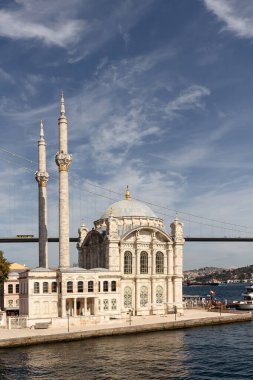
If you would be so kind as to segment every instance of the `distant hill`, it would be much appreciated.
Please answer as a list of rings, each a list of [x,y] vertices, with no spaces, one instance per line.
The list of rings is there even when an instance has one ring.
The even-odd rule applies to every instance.
[[[250,266],[246,266],[234,269],[228,269],[212,267],[206,267],[194,270],[184,271],[185,281],[189,280],[189,281],[208,282],[214,280],[220,281],[237,280],[241,281],[248,280],[253,278],[253,265],[248,265]]]

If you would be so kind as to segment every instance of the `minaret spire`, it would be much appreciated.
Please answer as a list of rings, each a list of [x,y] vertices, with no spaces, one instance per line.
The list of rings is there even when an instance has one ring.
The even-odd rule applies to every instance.
[[[64,96],[62,91],[61,95],[60,110],[60,116],[58,120],[59,132],[59,150],[56,154],[55,161],[58,167],[59,173],[59,267],[69,267],[70,262],[69,251],[69,201],[68,178],[68,171],[72,160],[72,156],[68,152],[68,137],[67,133],[68,123],[65,114]]]
[[[62,90],[61,94],[61,98],[60,109],[60,113],[61,115],[65,115],[65,108],[64,97],[64,93]]]
[[[43,122],[41,119],[40,124],[40,140],[44,139],[44,129]]]
[[[47,184],[49,176],[46,170],[46,145],[44,137],[43,123],[41,119],[40,126],[40,138],[38,142],[38,162],[39,160],[38,170],[35,174],[36,181],[38,182],[38,197],[39,219],[39,267],[48,268],[48,241],[47,228],[48,230],[47,221]]]

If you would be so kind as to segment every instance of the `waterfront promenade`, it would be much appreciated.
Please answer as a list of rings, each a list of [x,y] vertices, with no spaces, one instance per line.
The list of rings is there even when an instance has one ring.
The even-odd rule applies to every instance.
[[[71,324],[71,320],[68,328],[68,321],[66,318],[66,328],[55,328],[51,326],[47,329],[36,329],[32,328],[14,329],[10,330],[2,328],[0,330],[0,347],[12,347],[26,345],[75,340],[91,338],[93,337],[140,333],[145,332],[191,328],[195,327],[249,321],[253,320],[251,312],[226,312],[221,314],[218,312],[210,312],[203,310],[190,309],[192,310],[185,310],[185,314],[182,316],[177,315],[175,320],[175,314],[156,316],[136,317],[132,317],[125,320],[113,320],[95,324],[87,324],[83,327],[79,327]]]

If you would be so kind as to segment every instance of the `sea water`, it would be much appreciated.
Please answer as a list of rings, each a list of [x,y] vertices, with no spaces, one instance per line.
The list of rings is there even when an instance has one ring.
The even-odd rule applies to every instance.
[[[253,322],[248,322],[232,324],[144,334],[97,338],[75,342],[51,344],[9,349],[0,349],[0,379],[88,379],[138,380],[161,379],[238,379],[253,379]],[[199,295],[206,296],[212,288],[220,297],[230,300],[239,299],[245,285],[228,285],[215,287],[190,287],[184,288],[184,294]]]

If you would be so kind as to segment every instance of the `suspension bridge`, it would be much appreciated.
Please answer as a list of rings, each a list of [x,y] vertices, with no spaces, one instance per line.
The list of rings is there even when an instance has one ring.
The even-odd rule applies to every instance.
[[[158,216],[165,220],[167,227],[178,211],[180,219],[184,223],[185,239],[186,242],[253,242],[253,226],[241,225],[215,219],[209,218],[182,211],[172,209],[164,205],[148,202],[142,199],[132,198],[148,205],[156,212]],[[72,212],[72,220],[70,224],[72,231],[70,231],[70,242],[75,243],[78,241],[77,230],[82,220],[94,222],[92,221],[96,219],[92,215],[97,215],[108,206],[108,200],[115,202],[122,199],[122,194],[90,181],[83,181],[74,174],[72,178],[70,176],[70,208]],[[5,237],[0,231],[0,243],[37,243],[39,240],[35,231],[37,228],[37,187],[35,183],[25,188],[23,195],[25,200],[20,202],[25,204],[22,212],[15,210],[16,203],[15,196],[17,192],[15,189],[15,182],[7,188],[8,197],[12,198],[6,204],[6,213],[10,218],[9,223],[8,234],[4,233]],[[29,174],[29,182],[31,182],[31,172],[33,179],[38,163],[8,150],[0,146],[1,160],[6,162],[12,167],[17,167],[19,172]],[[58,243],[56,226],[53,232],[48,231],[48,243]],[[55,197],[58,195],[56,189],[58,178],[56,171],[50,175],[50,182],[55,189]],[[57,213],[57,201],[56,198],[51,202],[51,209],[55,208],[55,216]],[[27,227],[25,227],[25,208],[29,213],[29,222]],[[91,212],[91,206],[97,210]],[[21,196],[20,189],[18,193],[19,199]],[[56,218],[54,217],[54,224],[56,225]],[[53,223],[49,219],[49,225]],[[13,185],[14,190],[10,190]]]

